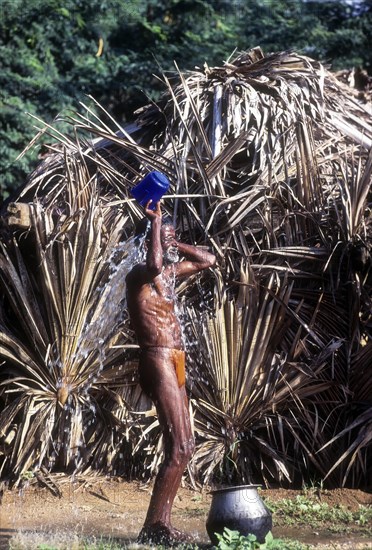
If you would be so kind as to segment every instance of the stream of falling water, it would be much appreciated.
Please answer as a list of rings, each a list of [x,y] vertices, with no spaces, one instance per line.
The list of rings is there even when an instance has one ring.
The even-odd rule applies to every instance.
[[[144,236],[139,242],[134,236],[123,243],[121,243],[115,248],[108,261],[110,268],[110,275],[108,281],[104,286],[97,289],[99,296],[99,301],[90,321],[86,326],[78,346],[78,356],[85,358],[93,348],[99,346],[102,350],[104,345],[109,339],[118,329],[124,318],[126,307],[126,294],[125,283],[126,277],[134,265],[145,260]]]
[[[112,345],[126,343],[125,335],[127,318],[125,278],[134,265],[145,260],[145,237],[132,237],[112,248],[104,264],[98,266],[103,282],[92,290],[92,305],[87,317],[87,321],[78,341],[76,351],[70,366],[71,371],[61,376],[59,386],[67,395],[62,405],[59,434],[53,442],[54,449],[51,454],[49,466],[52,469],[56,461],[62,460],[74,470],[73,477],[84,463],[87,443],[97,420],[96,404],[91,389],[99,381],[103,369],[110,369],[110,355],[113,351]],[[75,376],[74,380],[68,376]]]

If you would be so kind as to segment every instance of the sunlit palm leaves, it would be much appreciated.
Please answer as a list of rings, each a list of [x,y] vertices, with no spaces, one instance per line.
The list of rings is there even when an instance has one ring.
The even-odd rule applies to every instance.
[[[117,370],[108,380],[109,366],[126,362],[120,346],[134,344],[129,330],[100,333],[100,320],[110,318],[106,311],[107,295],[100,292],[110,277],[106,266],[123,229],[123,240],[129,238],[141,211],[130,197],[130,188],[151,169],[160,169],[170,177],[172,187],[163,204],[177,224],[181,239],[212,247],[218,259],[218,271],[180,284],[178,290],[185,307],[185,329],[190,341],[190,372],[188,382],[194,411],[197,442],[192,475],[200,481],[238,477],[253,481],[327,477],[333,483],[365,478],[371,420],[363,409],[347,426],[347,413],[340,419],[337,411],[349,409],[355,392],[349,375],[357,369],[362,344],[370,340],[370,197],[372,128],[367,109],[318,63],[297,54],[285,52],[264,57],[259,48],[242,54],[219,67],[164,77],[165,92],[158,104],[143,107],[132,125],[123,129],[102,110],[99,116],[88,107],[87,115],[75,114],[69,119],[78,138],[65,136],[50,128],[55,155],[47,158],[20,192],[21,201],[32,202],[37,271],[22,268],[21,238],[3,247],[1,271],[13,317],[3,314],[5,377],[11,364],[13,381],[4,384],[4,392],[15,388],[14,400],[8,392],[0,426],[13,458],[7,453],[3,463],[14,469],[16,456],[23,456],[26,438],[18,413],[22,410],[25,426],[33,416],[46,442],[56,439],[61,465],[76,465],[75,449],[82,439],[92,458],[78,460],[102,469],[123,451],[117,434],[134,435],[136,452],[150,452],[146,465],[153,472],[159,461],[159,447],[150,434],[157,432],[156,422],[140,414],[136,426],[129,410],[144,411],[136,385],[131,390]],[[358,430],[356,442],[346,440],[339,455],[336,443]],[[84,430],[81,426],[93,403],[91,428]],[[102,339],[103,354],[83,340]],[[22,458],[17,473],[27,466]],[[46,416],[53,419],[46,430]]]
[[[213,317],[206,317],[202,326],[197,316],[190,311],[190,319],[194,336],[200,344],[199,349],[204,350],[202,357],[193,356],[194,374],[191,389],[197,412],[195,425],[198,433],[204,438],[194,457],[195,466],[204,470],[207,480],[217,468],[226,476],[226,470],[230,470],[234,478],[252,482],[258,476],[290,479],[291,454],[286,448],[285,424],[292,422],[291,413],[296,417],[300,406],[307,406],[308,398],[328,388],[331,383],[327,377],[320,376],[327,364],[327,359],[340,346],[340,342],[324,343],[307,321],[307,314],[300,311],[298,297],[292,296],[293,286],[288,280],[281,282],[278,276],[272,274],[267,278],[265,286],[256,279],[251,269],[247,269],[242,275],[238,294],[234,297],[224,290]],[[293,338],[288,338],[287,332],[291,327],[295,327]],[[268,434],[273,431],[278,439],[274,442]],[[280,415],[284,412],[285,416],[284,422]]]
[[[124,404],[120,392],[124,371],[123,350],[128,340],[122,302],[124,270],[119,281],[116,269],[120,260],[123,267],[129,250],[119,244],[118,236],[127,218],[119,211],[113,217],[111,208],[99,198],[95,185],[79,162],[72,157],[69,161],[63,182],[66,199],[43,208],[37,201],[30,205],[31,225],[27,234],[3,244],[0,257],[0,276],[5,293],[0,324],[1,329],[0,352],[5,362],[1,367],[1,389],[4,405],[0,418],[0,432],[5,442],[12,431],[11,452],[3,458],[3,467],[11,471],[15,479],[26,470],[43,465],[78,471],[92,464],[105,469],[112,467],[113,456],[119,448],[117,442],[110,441],[118,431],[121,439],[125,438],[125,424],[131,421],[114,405]],[[120,391],[110,400],[110,385],[116,383]],[[109,231],[105,226],[109,221],[113,224]],[[101,320],[110,317],[110,325]]]

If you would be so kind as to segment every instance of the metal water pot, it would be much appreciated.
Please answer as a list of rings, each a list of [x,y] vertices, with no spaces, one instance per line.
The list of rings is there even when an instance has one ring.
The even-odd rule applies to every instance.
[[[206,525],[207,531],[213,545],[218,545],[218,540],[215,533],[222,534],[225,527],[231,530],[239,531],[240,535],[245,535],[252,534],[256,535],[258,542],[263,543],[267,534],[272,528],[272,516],[260,497],[257,490],[260,485],[243,485],[241,486],[225,488],[211,491],[212,497],[211,505]]]

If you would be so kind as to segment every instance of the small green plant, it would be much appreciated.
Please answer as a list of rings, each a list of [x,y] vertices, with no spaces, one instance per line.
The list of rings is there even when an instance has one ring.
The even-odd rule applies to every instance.
[[[218,541],[218,548],[221,550],[239,550],[243,549],[249,550],[253,550],[256,548],[260,548],[260,544],[257,542],[257,538],[255,535],[249,534],[245,536],[240,534],[238,531],[227,529],[229,528],[225,527],[222,535],[217,533],[216,534]]]
[[[270,532],[266,535],[264,543],[259,543],[256,536],[252,534],[242,535],[237,530],[231,530],[225,527],[222,535],[215,532],[215,534],[219,542],[217,548],[220,550],[257,550],[255,549],[264,550],[308,550],[309,546],[301,543],[298,541],[291,541],[278,539],[274,539],[272,533]]]
[[[356,523],[361,526],[372,525],[372,507],[360,506],[358,511],[354,512],[354,516],[355,522]]]

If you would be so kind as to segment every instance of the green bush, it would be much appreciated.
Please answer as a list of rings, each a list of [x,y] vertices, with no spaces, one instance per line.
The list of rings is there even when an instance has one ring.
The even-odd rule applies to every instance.
[[[64,0],[62,8],[57,0],[5,0],[0,23],[0,52],[2,63],[0,78],[0,173],[0,192],[4,198],[22,183],[38,160],[37,149],[20,162],[15,159],[35,134],[34,121],[26,113],[31,113],[48,122],[70,108],[78,109],[81,101],[91,94],[121,123],[131,118],[136,109],[151,99],[156,99],[163,87],[154,75],[174,68],[174,60],[182,70],[192,69],[196,66],[221,64],[235,49],[245,50],[258,45],[266,51],[295,49],[318,59],[332,62],[335,68],[361,65],[368,69],[372,67],[368,36],[372,25],[372,8],[369,0],[361,1],[356,8],[342,0],[329,2],[294,0],[277,0],[241,2],[194,0],[129,0]]]

